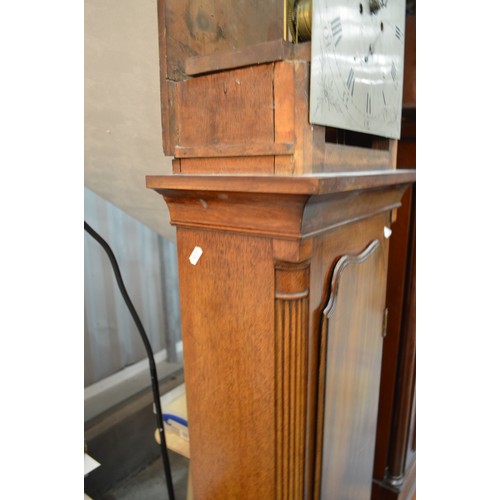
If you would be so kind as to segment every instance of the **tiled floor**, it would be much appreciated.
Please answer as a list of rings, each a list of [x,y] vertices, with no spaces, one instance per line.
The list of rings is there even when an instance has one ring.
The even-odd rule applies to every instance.
[[[94,500],[168,500],[168,495],[163,467],[162,459],[160,458],[133,476],[116,485],[99,499],[94,497]],[[175,495],[175,500],[185,500],[187,492],[188,465],[189,460],[175,453],[169,453],[169,457],[172,473]]]

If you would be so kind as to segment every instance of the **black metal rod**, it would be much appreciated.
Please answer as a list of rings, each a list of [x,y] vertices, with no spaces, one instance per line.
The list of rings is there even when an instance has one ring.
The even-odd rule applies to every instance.
[[[168,495],[170,500],[175,500],[173,484],[163,423],[161,404],[156,366],[152,349],[148,338],[138,315],[130,299],[124,284],[118,264],[114,255],[111,249],[105,240],[89,225],[84,220],[84,228],[105,250],[110,260],[120,291],[138,329],[149,359],[149,364],[154,403],[156,408],[156,419],[157,425],[160,435],[161,449],[165,476],[167,485]]]

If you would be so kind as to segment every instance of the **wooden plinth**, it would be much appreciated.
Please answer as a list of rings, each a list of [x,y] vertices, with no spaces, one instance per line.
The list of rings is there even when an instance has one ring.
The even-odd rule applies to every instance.
[[[413,171],[400,170],[296,176],[173,175],[147,178],[147,186],[165,197],[177,235],[182,329],[190,435],[192,480],[194,499],[231,499],[370,498],[384,328],[385,293],[390,225],[405,189],[416,179]],[[191,263],[190,257],[197,246],[202,250],[201,258]]]

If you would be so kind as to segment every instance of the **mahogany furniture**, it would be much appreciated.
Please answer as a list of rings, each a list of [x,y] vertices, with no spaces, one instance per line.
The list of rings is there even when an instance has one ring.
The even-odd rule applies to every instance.
[[[388,243],[387,232],[394,209],[399,206],[402,193],[414,179],[414,171],[379,171],[302,176],[186,175],[148,177],[146,184],[166,198],[173,224],[177,226],[180,290],[194,498],[370,498],[383,336]],[[195,266],[188,260],[196,246],[204,251]]]
[[[416,229],[416,191],[414,186],[405,192],[397,220],[393,225],[389,255],[387,294],[388,322],[388,334],[384,342],[382,365],[377,435],[372,496],[374,500],[394,499],[401,500],[412,498],[416,489],[416,398],[415,391],[416,369]],[[415,72],[416,68],[415,49],[416,18],[414,13],[407,16],[406,31],[406,62],[404,104],[401,139],[398,144],[397,168],[416,168],[416,97]]]
[[[369,499],[372,491],[382,356],[386,326],[386,287],[391,229],[404,192],[415,180],[414,170],[396,169],[397,141],[308,124],[310,44],[289,42],[280,30],[285,21],[284,1],[240,2],[189,0],[159,0],[160,62],[164,154],[173,156],[173,175],[147,177],[147,187],[163,195],[177,233],[180,297],[185,376],[189,421],[192,488],[195,499]]]

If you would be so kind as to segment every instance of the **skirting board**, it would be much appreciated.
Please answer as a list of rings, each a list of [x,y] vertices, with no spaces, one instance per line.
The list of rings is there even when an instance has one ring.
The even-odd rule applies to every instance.
[[[118,372],[92,385],[85,388],[84,401],[84,419],[85,423],[140,392],[151,385],[151,379],[149,367],[149,361],[147,358]],[[158,377],[159,380],[165,379],[182,368],[181,364],[168,363],[166,360],[166,351],[165,349],[155,354],[155,360]]]

